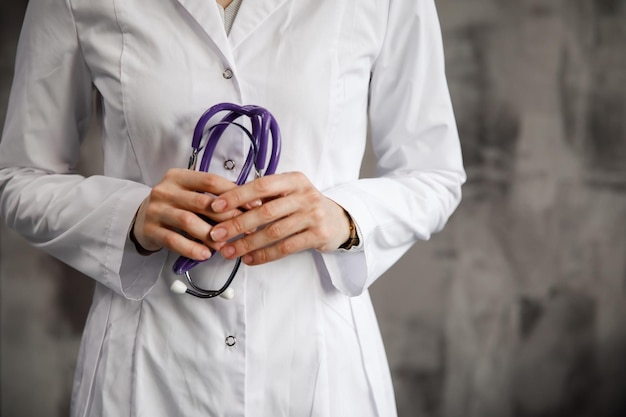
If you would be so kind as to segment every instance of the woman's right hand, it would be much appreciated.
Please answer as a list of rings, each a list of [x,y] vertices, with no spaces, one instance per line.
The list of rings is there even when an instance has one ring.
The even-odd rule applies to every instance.
[[[217,214],[212,211],[210,206],[215,196],[236,187],[236,184],[224,178],[214,174],[183,169],[169,169],[158,184],[153,187],[149,195],[138,208],[132,233],[137,243],[147,251],[158,251],[164,247],[186,257],[200,261],[208,259],[211,255],[209,247],[218,250],[225,244],[212,241],[210,235],[212,226],[197,215],[202,214],[217,222],[223,221],[242,213],[237,209]]]

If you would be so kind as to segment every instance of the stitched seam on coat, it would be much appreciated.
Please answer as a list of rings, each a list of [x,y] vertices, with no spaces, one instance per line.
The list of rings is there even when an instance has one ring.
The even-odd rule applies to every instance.
[[[87,417],[92,405],[92,395],[94,388],[95,381],[98,369],[102,359],[102,353],[104,342],[106,338],[108,331],[108,324],[109,324],[112,306],[112,298],[113,294],[109,291],[107,294],[108,299],[108,308],[107,315],[103,331],[100,339],[100,343],[98,344],[97,359],[95,362],[90,379],[88,393],[87,391],[87,396],[84,402],[85,406],[81,417]]]
[[[127,116],[126,96],[124,90],[123,58],[126,50],[126,33],[119,18],[120,13],[118,7],[118,0],[113,0],[113,7],[116,23],[120,31],[122,38],[122,43],[119,58],[119,84],[121,100],[121,109],[124,122],[124,129],[131,149],[141,177],[144,183],[148,184],[146,176],[137,156],[137,153],[130,133],[129,122]]]
[[[371,367],[380,364],[377,362],[369,366],[368,368],[367,364],[364,349],[365,344],[358,328],[356,316],[354,310],[354,301],[351,297],[348,301],[352,318],[356,332],[359,348],[361,356],[361,362],[363,369],[367,382],[370,393],[370,400],[373,404],[374,408],[376,411],[378,417],[382,417],[381,410],[381,405],[377,399],[376,393],[372,381],[372,376],[370,372]]]
[[[143,317],[144,303],[142,299],[140,302],[139,314],[135,331],[135,336],[133,342],[132,361],[131,365],[132,373],[131,371],[132,379],[131,383],[130,404],[130,413],[131,417],[137,417],[137,409],[135,400],[137,395],[137,384],[138,376],[136,371],[137,365],[137,355],[139,332],[142,322]]]
[[[80,54],[83,59],[84,66],[89,74],[89,78],[91,80],[92,95],[95,89],[93,83],[93,78],[91,70],[84,57],[85,57],[84,49],[82,44],[78,33],[78,29],[73,11],[74,7],[71,0],[67,0],[69,10],[74,26],[74,31],[76,35],[76,42],[80,51]],[[86,117],[88,121],[93,115],[94,110],[93,105],[93,94],[90,103],[90,110]],[[87,129],[83,124],[83,130],[79,129],[80,134],[78,139],[82,143],[84,139],[84,134]],[[74,171],[75,167],[72,167],[72,171]],[[85,119],[80,121],[84,123]]]
[[[89,377],[89,384],[85,400],[80,402],[85,405],[82,414],[83,417],[87,416],[89,410],[91,405],[92,396],[98,367],[101,361],[102,350],[107,331],[106,332],[107,327],[106,324],[104,330],[102,333],[98,347],[97,354],[93,369],[89,370],[91,374]],[[76,43],[84,60],[84,52],[79,38],[72,0],[66,0],[66,4],[74,26],[74,30],[76,37]],[[108,305],[107,318],[106,323],[108,323],[111,310],[111,293],[108,293],[109,300]],[[107,253],[106,252],[102,266],[105,278],[106,276],[106,265]],[[111,222],[107,230],[107,235],[109,234]],[[85,63],[85,67],[90,71],[89,67]]]

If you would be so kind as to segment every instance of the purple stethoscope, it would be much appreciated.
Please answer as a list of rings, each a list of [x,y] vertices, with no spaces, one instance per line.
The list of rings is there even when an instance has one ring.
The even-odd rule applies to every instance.
[[[199,119],[194,130],[192,142],[192,153],[189,159],[188,169],[207,172],[214,152],[219,141],[228,127],[235,126],[242,130],[250,140],[250,149],[243,166],[236,181],[237,186],[245,183],[254,168],[255,178],[275,173],[280,156],[281,146],[281,137],[278,124],[272,114],[267,110],[259,106],[249,105],[242,106],[230,103],[220,103],[209,108]],[[188,286],[179,280],[172,282],[171,291],[181,294],[186,293],[201,298],[212,298],[218,296],[228,299],[232,298],[234,294],[233,289],[229,287],[241,264],[241,258],[237,258],[234,266],[224,285],[219,290],[210,290],[202,288],[193,282],[189,271],[203,261],[197,261],[180,255],[173,265],[174,274],[185,276]],[[209,120],[221,112],[227,112],[225,116],[218,122],[206,129]],[[201,143],[204,136],[208,136],[199,167],[197,167],[198,155],[202,148]],[[243,117],[247,117],[250,122],[251,130],[237,121]],[[212,225],[217,223],[209,218],[200,216]]]

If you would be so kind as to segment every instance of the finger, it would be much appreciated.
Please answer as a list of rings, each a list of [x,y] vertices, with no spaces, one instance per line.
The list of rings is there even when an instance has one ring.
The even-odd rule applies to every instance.
[[[217,216],[210,208],[211,202],[216,198],[212,195],[185,188],[195,182],[191,181],[183,181],[190,176],[193,177],[203,178],[203,173],[194,173],[190,171],[180,170],[169,170],[166,174],[166,179],[152,188],[150,195],[151,206],[158,204],[175,207],[202,214],[216,221],[222,221],[240,213],[240,211],[232,212],[227,212]],[[230,188],[237,186],[235,184],[225,181]],[[223,179],[217,177],[217,181],[221,183]],[[197,181],[195,184],[200,185]]]
[[[211,207],[213,211],[217,213],[246,205],[255,201],[277,196],[290,194],[297,189],[303,184],[310,184],[307,178],[302,173],[286,173],[266,176],[227,191],[221,194],[212,202]]]
[[[263,203],[261,199],[258,199],[250,203],[243,205],[242,207],[247,210],[251,210],[255,208],[260,207]]]
[[[219,215],[209,207],[217,195],[237,187],[238,185],[222,177],[212,174],[201,172],[179,169],[170,169],[166,174],[163,182],[154,187],[151,193],[151,199],[155,201],[165,201],[173,203],[179,207],[187,210],[202,214],[217,222],[225,220],[240,214],[241,210],[235,208],[231,210],[222,211]],[[250,210],[263,204],[259,198],[243,206],[243,210]]]
[[[212,225],[194,213],[181,210],[171,210],[171,215],[170,213],[163,223],[168,225],[167,227],[185,234],[189,237],[201,242],[206,246],[216,250],[220,250],[226,242],[216,241],[211,238]]]
[[[181,234],[163,227],[159,227],[151,233],[155,239],[162,242],[162,246],[181,255],[195,260],[202,261],[209,259],[211,257],[211,253],[208,247],[202,244],[187,238]]]
[[[265,225],[275,222],[296,212],[300,207],[297,198],[285,197],[284,198],[273,200],[266,203],[257,208],[237,216],[231,218],[216,225],[211,232],[211,238],[217,242],[224,242],[234,238],[243,234],[249,233]]]
[[[274,244],[251,252],[242,257],[242,261],[248,265],[258,265],[274,261],[308,249],[312,246],[312,242],[314,239],[314,235],[308,231],[296,234]]]
[[[251,252],[273,245],[278,244],[291,236],[305,231],[309,226],[305,216],[299,216],[295,215],[286,217],[267,226],[253,233],[231,241],[221,248],[221,252],[224,257],[230,259],[245,255]],[[308,244],[312,244],[316,243],[310,238],[315,236],[310,233]],[[298,250],[308,249],[300,246]]]
[[[209,233],[212,227],[211,225],[202,219],[195,213],[185,210],[169,207],[167,207],[156,216],[151,219],[152,223],[168,229],[181,231],[193,237],[202,241],[209,241]]]
[[[215,197],[201,192],[192,191],[171,187],[165,190],[156,187],[153,191],[153,199],[165,203],[168,207],[175,206],[180,209],[204,215],[216,223],[229,219],[237,215],[241,214],[241,210],[236,209],[217,214],[210,209],[210,205]]]
[[[170,169],[165,174],[164,179],[166,182],[173,181],[181,187],[191,191],[199,191],[217,195],[221,194],[238,186],[231,181],[225,178],[215,174],[198,171],[179,169]]]

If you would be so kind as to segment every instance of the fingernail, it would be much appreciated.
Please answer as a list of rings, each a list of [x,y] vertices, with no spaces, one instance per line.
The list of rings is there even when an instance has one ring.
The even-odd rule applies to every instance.
[[[214,212],[219,212],[223,210],[226,206],[226,201],[220,199],[216,199],[216,200],[212,202],[211,207]]]
[[[262,201],[261,200],[257,200],[249,204],[253,207],[258,207],[262,205]]]
[[[226,236],[227,232],[224,228],[214,228],[210,231],[210,235],[213,240],[216,241],[223,239]]]
[[[253,257],[250,255],[245,255],[242,259],[244,263],[248,264],[253,262]]]
[[[235,252],[235,248],[231,246],[227,246],[222,249],[222,254],[227,257],[233,256]]]
[[[211,256],[212,255],[210,250],[208,249],[203,249],[201,252],[201,256],[203,260],[208,260]]]

